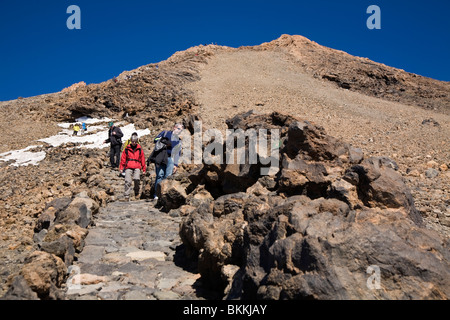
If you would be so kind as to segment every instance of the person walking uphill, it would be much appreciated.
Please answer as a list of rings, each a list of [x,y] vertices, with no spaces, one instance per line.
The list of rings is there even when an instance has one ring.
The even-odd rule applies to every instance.
[[[173,174],[177,173],[178,164],[182,148],[181,139],[178,137],[184,128],[182,124],[177,123],[174,126],[172,131],[162,131],[154,140],[155,144],[155,148],[148,160],[147,163],[151,162],[155,163],[156,172],[155,191],[154,200],[158,200],[157,194],[158,186],[160,182]]]
[[[79,131],[80,131],[80,127],[78,123],[76,123],[73,128],[74,132],[73,130],[73,136],[77,136]]]
[[[126,146],[126,147],[122,153],[119,169],[121,173],[125,172],[125,184],[124,201],[129,201],[131,190],[132,184],[134,181],[134,194],[137,199],[139,195],[140,183],[140,174],[146,172],[146,166],[144,153],[141,146],[137,143],[138,139],[137,135],[132,135],[130,144]]]
[[[85,134],[87,130],[87,126],[86,123],[83,122],[81,125],[81,135],[84,135]]]
[[[120,159],[120,155],[122,143],[121,139],[123,136],[123,134],[120,128],[115,126],[113,122],[110,122],[109,124],[108,139],[103,142],[105,143],[109,143],[111,144],[110,155],[110,159],[111,167],[114,168],[119,168]]]

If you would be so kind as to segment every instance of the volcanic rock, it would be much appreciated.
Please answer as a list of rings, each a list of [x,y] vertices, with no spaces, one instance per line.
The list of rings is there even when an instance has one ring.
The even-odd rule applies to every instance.
[[[13,282],[6,293],[0,300],[39,300],[38,295],[32,290],[23,276],[18,276],[16,277],[15,277]]]
[[[62,284],[65,278],[67,271],[67,269],[64,263],[60,258],[48,253],[40,251],[36,251],[27,258],[20,273],[26,281],[32,290],[38,294],[39,298],[44,299],[56,299],[62,296],[58,289]]]
[[[358,151],[358,157],[350,156],[349,145],[327,135],[323,129],[309,122],[286,117],[289,121],[277,122],[285,146],[281,150],[280,172],[275,176],[275,185],[271,191],[263,187],[259,180],[246,171],[255,182],[248,189],[228,194],[225,189],[213,188],[215,192],[220,191],[223,195],[216,196],[214,201],[205,201],[195,209],[189,210],[180,227],[180,235],[188,253],[198,258],[198,268],[205,283],[224,291],[225,298],[268,299],[444,299],[450,295],[449,268],[450,257],[447,246],[434,231],[423,228],[421,216],[415,208],[413,199],[394,161],[385,157],[371,157],[362,161],[363,155]],[[244,129],[248,123],[257,119],[258,123],[273,125],[274,114],[263,116],[250,113],[241,118],[237,117],[227,123],[234,127],[242,124]],[[207,178],[211,167],[206,165],[191,179],[208,189],[212,187]],[[379,290],[370,285],[368,270],[380,270]],[[223,177],[226,166],[213,168],[218,177]]]

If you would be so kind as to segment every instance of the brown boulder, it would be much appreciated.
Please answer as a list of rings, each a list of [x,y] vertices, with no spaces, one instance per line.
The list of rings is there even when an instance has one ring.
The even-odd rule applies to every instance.
[[[77,252],[81,252],[84,247],[84,240],[89,232],[88,229],[80,227],[81,226],[76,225],[72,225],[70,229],[64,233],[71,239],[72,239],[74,247],[76,251]]]
[[[65,210],[69,205],[71,203],[72,199],[68,197],[56,198],[58,199],[53,200],[47,204],[43,212],[39,217],[36,223],[34,230],[37,233],[44,229],[49,229],[54,222],[56,217],[60,212]]]
[[[54,255],[46,252],[36,251],[26,259],[20,273],[26,281],[32,290],[38,294],[39,298],[44,299],[56,299],[60,297],[58,290],[63,283],[67,272],[67,268],[62,260]]]
[[[288,141],[286,145],[286,151],[290,158],[294,158],[296,155],[301,154],[303,159],[310,160],[320,161],[337,159],[341,156],[349,153],[349,145],[340,141],[333,137],[326,135],[326,134],[323,128],[316,126],[307,121],[297,121],[290,124],[288,132]]]
[[[173,209],[176,209],[186,203],[187,194],[186,191],[186,181],[182,181],[172,178],[167,178],[160,182],[158,186],[158,190],[155,191],[159,199],[158,203],[162,205],[165,211],[169,211]]]
[[[44,211],[39,217],[37,220],[34,230],[37,233],[44,229],[49,229],[50,227],[53,223],[56,217],[56,212],[58,211],[55,207],[50,207]]]
[[[186,203],[191,206],[196,207],[197,207],[204,202],[210,202],[214,200],[214,199],[210,193],[205,189],[204,185],[198,185],[186,198]]]

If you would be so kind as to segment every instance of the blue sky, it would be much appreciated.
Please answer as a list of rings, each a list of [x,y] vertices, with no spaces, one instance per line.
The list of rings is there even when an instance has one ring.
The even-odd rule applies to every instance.
[[[55,0],[23,1],[0,0],[0,101],[56,92],[76,82],[97,83],[108,80],[126,70],[131,70],[140,66],[165,60],[177,51],[201,44],[215,43],[235,47],[246,45],[256,45],[273,40],[284,34],[300,34],[324,46],[341,50],[414,73],[450,82],[450,0],[408,0],[343,0],[339,1],[325,0],[305,1],[225,0],[167,0],[163,1],[143,0]],[[70,5],[77,5],[81,10],[81,30],[69,30],[65,24],[70,15],[65,12]],[[381,10],[381,30],[369,30],[365,23],[370,16],[366,11],[370,5],[378,5]]]

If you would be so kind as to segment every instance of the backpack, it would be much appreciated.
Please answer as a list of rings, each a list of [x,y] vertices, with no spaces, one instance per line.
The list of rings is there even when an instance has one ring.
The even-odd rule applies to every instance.
[[[167,144],[165,143],[167,139],[166,136],[167,132],[166,130],[161,138],[160,138],[156,141],[154,151],[157,152],[167,147]]]
[[[167,145],[170,144],[170,140],[166,137],[167,133],[165,130],[163,136],[156,141],[154,149],[149,157],[147,161],[147,163],[148,167],[150,163],[155,163],[162,161],[162,163],[167,163],[167,152],[162,152],[166,150],[167,150]],[[158,156],[159,160],[158,162],[157,158]]]

